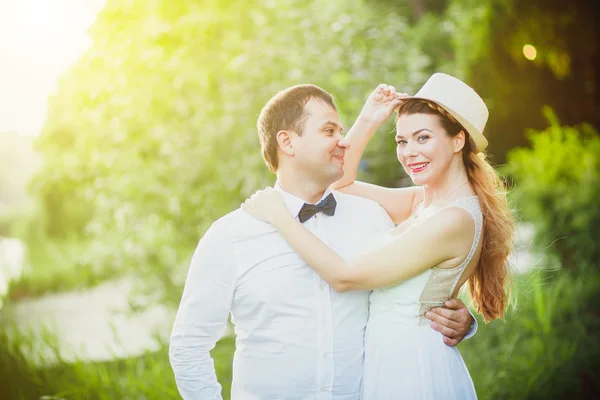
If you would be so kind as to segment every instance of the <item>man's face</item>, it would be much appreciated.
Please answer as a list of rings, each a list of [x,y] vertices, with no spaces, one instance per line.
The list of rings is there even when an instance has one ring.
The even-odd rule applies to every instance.
[[[316,99],[311,99],[305,106],[305,122],[303,131],[300,136],[292,132],[292,142],[294,151],[293,166],[304,174],[327,186],[343,176],[344,155],[348,146],[343,138],[342,133],[343,128],[338,113],[328,105]]]

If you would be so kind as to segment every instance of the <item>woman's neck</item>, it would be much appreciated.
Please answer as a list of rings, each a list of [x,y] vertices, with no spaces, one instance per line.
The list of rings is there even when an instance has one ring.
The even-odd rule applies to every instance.
[[[452,167],[435,182],[424,186],[424,200],[423,204],[425,208],[431,205],[441,206],[456,198],[471,195],[474,193],[470,187],[467,174],[462,164],[460,167],[456,166]]]

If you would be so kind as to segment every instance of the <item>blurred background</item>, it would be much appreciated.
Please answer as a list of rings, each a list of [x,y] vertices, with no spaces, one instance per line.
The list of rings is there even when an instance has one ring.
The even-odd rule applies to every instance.
[[[594,398],[600,394],[600,245],[600,93],[600,3],[596,0],[361,0],[261,0],[0,0],[0,399],[164,399],[179,398],[168,360],[168,338],[191,255],[199,238],[214,220],[233,210],[252,192],[275,181],[260,157],[255,125],[259,110],[274,93],[293,84],[314,83],[333,93],[345,126],[350,127],[369,93],[382,81],[412,95],[437,70],[464,79],[483,96],[491,112],[487,130],[490,159],[511,184],[510,199],[519,222],[513,255],[514,277],[511,308],[504,320],[481,325],[476,336],[459,345],[481,399]],[[373,139],[361,164],[361,179],[388,186],[410,185],[395,157],[392,119]],[[213,352],[224,398],[228,398],[234,340],[229,329]]]

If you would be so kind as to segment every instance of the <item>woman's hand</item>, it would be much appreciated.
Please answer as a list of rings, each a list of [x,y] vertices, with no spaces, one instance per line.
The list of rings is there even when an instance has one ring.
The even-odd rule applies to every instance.
[[[248,199],[241,205],[241,209],[258,219],[266,222],[273,223],[278,216],[288,213],[283,198],[280,193],[272,188],[268,187],[263,190],[259,190]]]
[[[394,87],[386,84],[380,84],[369,96],[358,118],[369,122],[374,125],[379,126],[385,122],[397,107],[401,105],[404,100],[409,97],[406,93],[398,93]]]

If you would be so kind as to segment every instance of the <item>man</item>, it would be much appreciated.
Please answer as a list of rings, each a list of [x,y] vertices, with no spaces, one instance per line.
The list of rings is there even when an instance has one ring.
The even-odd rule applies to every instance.
[[[263,399],[360,399],[364,346],[364,333],[368,315],[368,291],[336,293],[298,256],[272,226],[256,219],[238,209],[215,222],[200,241],[193,257],[171,337],[170,358],[180,393],[184,399],[221,399],[221,387],[217,381],[210,352],[222,334],[230,312],[237,336],[231,395],[232,400]],[[356,258],[375,235],[393,228],[392,220],[378,204],[367,199],[331,190],[329,186],[343,176],[344,155],[349,145],[342,136],[342,126],[332,95],[313,85],[299,85],[287,89],[275,95],[262,110],[257,123],[264,160],[277,177],[276,190],[281,191],[290,212],[299,216],[305,227],[346,259]],[[440,310],[432,317],[437,327],[454,345],[464,338],[473,321],[464,304],[455,298],[449,305],[451,309]]]

